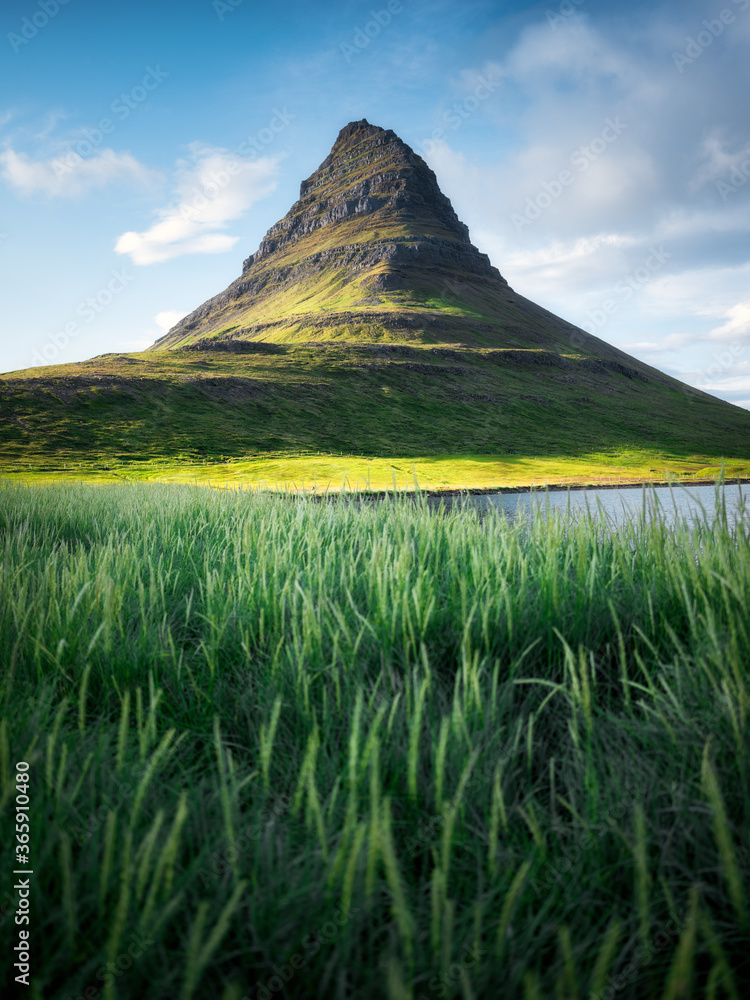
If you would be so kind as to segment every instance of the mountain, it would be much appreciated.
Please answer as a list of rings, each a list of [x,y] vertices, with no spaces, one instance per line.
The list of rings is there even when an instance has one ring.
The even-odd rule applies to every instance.
[[[144,353],[102,356],[81,363],[30,369],[0,377],[0,465],[21,461],[63,463],[68,460],[241,457],[304,451],[391,456],[463,455],[552,457],[652,455],[661,470],[666,457],[710,465],[721,457],[750,461],[750,413],[687,386],[577,328],[513,291],[488,257],[477,250],[427,164],[393,133],[362,120],[342,128],[329,156],[301,186],[299,200],[267,234],[228,288],[198,307]]]
[[[469,347],[532,348],[569,353],[572,349],[659,377],[655,371],[516,294],[486,256],[472,245],[467,227],[460,221],[428,165],[394,133],[361,120],[343,127],[328,157],[300,187],[300,197],[284,218],[269,230],[255,253],[244,261],[242,274],[225,290],[201,305],[156,342],[153,349],[236,346],[236,341],[293,342],[328,341],[461,345]]]

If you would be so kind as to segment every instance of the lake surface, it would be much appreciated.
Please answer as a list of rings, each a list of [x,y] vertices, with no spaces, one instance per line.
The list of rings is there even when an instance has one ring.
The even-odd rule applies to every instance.
[[[463,497],[430,498],[430,505],[437,508],[442,501],[447,511],[456,505],[465,506],[487,512],[493,509],[502,509],[510,520],[521,514],[538,514],[545,515],[547,511],[564,513],[569,509],[572,514],[585,513],[587,509],[596,515],[600,510],[614,526],[636,518],[644,511],[651,517],[658,508],[666,523],[673,523],[676,517],[682,517],[690,523],[697,523],[705,517],[711,523],[720,511],[723,497],[729,523],[750,522],[750,485],[726,485],[718,491],[715,485],[687,486],[575,490],[526,493],[505,493],[478,495]]]

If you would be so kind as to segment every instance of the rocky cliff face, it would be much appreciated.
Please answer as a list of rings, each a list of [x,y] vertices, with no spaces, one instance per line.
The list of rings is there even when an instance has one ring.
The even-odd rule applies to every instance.
[[[395,222],[399,224],[411,223],[416,236],[425,224],[443,230],[447,240],[462,244],[464,249],[478,253],[470,243],[468,229],[457,217],[449,201],[441,192],[435,174],[392,130],[383,130],[364,121],[351,123],[342,129],[330,154],[313,175],[301,183],[300,198],[283,219],[269,230],[256,253],[245,261],[243,271],[268,255],[288,247],[302,237],[353,217],[369,216],[372,224]]]

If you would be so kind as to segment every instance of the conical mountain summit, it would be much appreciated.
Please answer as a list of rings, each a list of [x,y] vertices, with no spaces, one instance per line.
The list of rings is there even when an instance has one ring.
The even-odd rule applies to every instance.
[[[458,218],[428,164],[394,133],[363,120],[345,125],[322,165],[300,186],[300,197],[284,218],[269,230],[256,252],[245,260],[241,277],[187,316],[151,349],[190,347],[237,348],[244,342],[256,340],[281,343],[320,341],[399,342],[499,348],[543,348],[559,353],[579,352],[653,373],[651,369],[557,317],[514,292],[488,258],[471,244],[468,229]]]

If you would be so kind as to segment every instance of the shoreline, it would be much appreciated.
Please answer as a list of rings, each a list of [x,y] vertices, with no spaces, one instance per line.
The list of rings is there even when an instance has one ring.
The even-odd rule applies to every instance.
[[[720,480],[691,480],[689,481],[634,481],[630,483],[604,484],[551,484],[543,486],[528,486],[484,487],[455,489],[449,488],[442,490],[420,489],[365,491],[347,491],[344,495],[364,499],[376,499],[394,496],[413,496],[422,495],[429,499],[458,498],[465,496],[507,495],[553,492],[635,489],[652,487],[658,488],[701,486],[719,486]],[[342,496],[342,491],[323,493],[305,490],[303,494],[299,491],[290,492],[286,495],[304,495],[319,499]],[[750,485],[750,478],[732,478],[723,480],[723,485]]]
[[[376,490],[349,488],[342,487],[334,490],[311,487],[279,490],[251,488],[253,492],[261,492],[290,497],[306,496],[319,500],[342,496],[348,496],[366,500],[402,496],[423,496],[429,499],[458,498],[465,496],[481,496],[588,491],[678,487],[682,488],[723,485],[750,485],[750,478],[733,477],[722,480],[714,479],[694,480],[633,480],[629,482],[607,483],[558,483],[532,484],[512,486],[424,488],[415,488],[412,484],[402,489],[386,487]],[[52,482],[73,483],[84,485],[109,485],[134,481],[117,476],[105,482],[71,476],[56,477]],[[241,484],[229,482],[219,483],[210,480],[175,482],[174,485],[197,485],[212,489],[242,488]],[[25,485],[43,485],[23,478],[23,473],[16,479],[9,479],[0,471],[0,479]],[[164,483],[164,479],[140,480],[144,484],[150,483],[155,484]]]
[[[691,480],[689,481],[663,481],[659,482],[649,481],[634,481],[630,483],[604,484],[551,484],[543,486],[528,486],[485,488],[469,488],[461,490],[450,489],[437,491],[429,490],[420,491],[429,496],[442,497],[440,496],[484,495],[579,491],[594,490],[610,490],[644,488],[650,487],[657,488],[700,486],[714,486],[718,484],[719,480]],[[723,485],[750,485],[750,479],[725,479]]]

